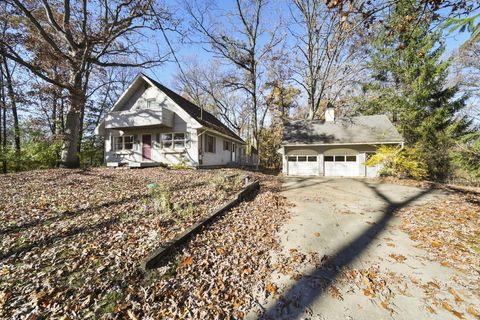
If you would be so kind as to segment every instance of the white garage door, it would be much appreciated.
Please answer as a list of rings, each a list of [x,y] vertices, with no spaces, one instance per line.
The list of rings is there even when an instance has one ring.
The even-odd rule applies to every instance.
[[[287,160],[288,170],[288,175],[307,176],[312,176],[319,175],[319,167],[318,156],[297,155],[295,156],[288,156],[288,162]]]
[[[357,160],[357,155],[333,155],[331,156],[324,156],[324,168],[325,176],[359,176],[359,166]]]

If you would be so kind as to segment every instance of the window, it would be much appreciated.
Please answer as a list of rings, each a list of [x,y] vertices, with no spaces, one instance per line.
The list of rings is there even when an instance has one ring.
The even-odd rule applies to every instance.
[[[173,139],[174,149],[180,149],[185,148],[185,133],[174,133],[173,135]]]
[[[297,157],[295,156],[288,156],[288,161],[291,162],[296,162],[297,161]]]
[[[325,162],[332,162],[334,161],[334,157],[332,156],[325,156],[324,159]]]
[[[214,153],[216,152],[215,143],[216,143],[216,139],[215,137],[210,135],[206,135],[205,151],[207,152]]]
[[[182,149],[186,147],[186,134],[182,132],[180,133],[163,133],[160,135],[163,149]]]
[[[317,162],[317,156],[308,156],[307,159],[308,162]]]
[[[152,109],[154,107],[155,99],[147,99],[146,102],[146,109]]]
[[[307,161],[307,157],[305,156],[298,156],[298,160],[299,162],[303,162]]]
[[[229,141],[224,141],[224,146],[223,150],[230,151],[232,150],[231,146],[231,142]]]
[[[356,162],[356,156],[346,156],[346,161],[349,162]]]
[[[133,148],[134,139],[133,136],[120,136],[114,138],[114,150],[132,150]]]
[[[335,162],[344,162],[345,160],[345,156],[335,156]]]

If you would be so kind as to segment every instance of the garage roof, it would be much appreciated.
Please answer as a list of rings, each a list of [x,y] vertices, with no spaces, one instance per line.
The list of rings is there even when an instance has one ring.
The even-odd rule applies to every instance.
[[[361,116],[335,119],[334,123],[321,120],[299,120],[286,122],[284,128],[283,144],[345,144],[352,143],[356,144],[363,143],[400,143],[404,141],[402,137],[390,121],[386,115],[374,115],[370,116]]]

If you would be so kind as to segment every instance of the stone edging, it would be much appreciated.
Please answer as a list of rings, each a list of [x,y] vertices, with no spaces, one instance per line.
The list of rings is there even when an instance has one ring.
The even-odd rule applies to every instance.
[[[206,217],[198,221],[172,240],[166,243],[165,245],[154,250],[141,262],[141,269],[144,271],[157,268],[164,257],[175,250],[180,245],[188,241],[190,237],[199,232],[201,228],[210,223],[213,219],[222,215],[240,202],[252,193],[259,188],[259,181],[257,180],[250,183],[242,190],[235,195],[234,199],[231,200],[218,209],[211,213]]]

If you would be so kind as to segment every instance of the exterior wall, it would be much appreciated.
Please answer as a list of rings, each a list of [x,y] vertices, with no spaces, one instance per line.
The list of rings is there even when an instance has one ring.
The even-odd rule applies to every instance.
[[[147,162],[158,162],[166,164],[173,164],[185,159],[190,166],[199,166],[197,129],[201,127],[193,118],[161,91],[155,87],[150,87],[146,89],[141,85],[125,103],[125,105],[116,107],[116,111],[137,110],[145,106],[148,98],[157,100],[149,110],[162,112],[165,116],[170,118],[169,122],[174,124],[172,127],[166,127],[162,125],[133,128],[128,128],[120,130],[112,129],[107,129],[105,136],[105,162],[114,162],[125,163],[134,162],[138,163]],[[161,149],[161,145],[156,142],[156,135],[162,133],[169,133],[172,132],[184,132],[189,134],[190,138],[184,150],[175,150]],[[112,136],[131,135],[137,136],[134,142],[133,150],[116,151],[112,149]],[[151,160],[144,160],[142,156],[142,134],[152,134],[152,139]]]
[[[288,175],[288,165],[286,157],[290,155],[318,155],[318,161],[320,162],[318,175],[324,175],[323,169],[324,171],[323,159],[324,155],[357,155],[358,169],[359,176],[367,176],[372,177],[377,176],[380,169],[379,167],[371,168],[364,165],[366,157],[366,152],[375,152],[379,146],[365,144],[363,145],[320,146],[283,146],[283,162],[282,172],[286,175]]]
[[[225,137],[217,135],[211,132],[206,132],[199,137],[204,140],[202,144],[203,150],[201,150],[202,156],[202,166],[211,166],[226,165],[234,162],[238,163],[240,160],[240,147],[243,147],[239,143]],[[214,136],[216,141],[215,142],[215,153],[205,151],[206,139],[206,135]],[[228,141],[235,144],[235,150],[234,159],[232,156],[232,151],[224,150],[224,141]]]
[[[198,141],[197,130],[192,128],[188,128],[179,121],[176,121],[173,129],[166,128],[134,129],[122,131],[116,130],[108,130],[107,135],[108,139],[105,140],[105,156],[106,162],[115,162],[126,163],[133,162],[137,163],[146,162],[157,162],[167,164],[175,164],[185,159],[190,166],[199,166],[198,155]],[[189,139],[184,149],[162,149],[161,144],[156,141],[157,135],[163,133],[170,133],[173,132],[185,132],[189,134]],[[112,137],[120,136],[122,135],[132,135],[136,137],[133,146],[133,150],[127,150],[120,151],[112,150]],[[152,139],[151,160],[144,160],[142,154],[142,135],[151,134]],[[175,116],[176,120],[180,117]]]

